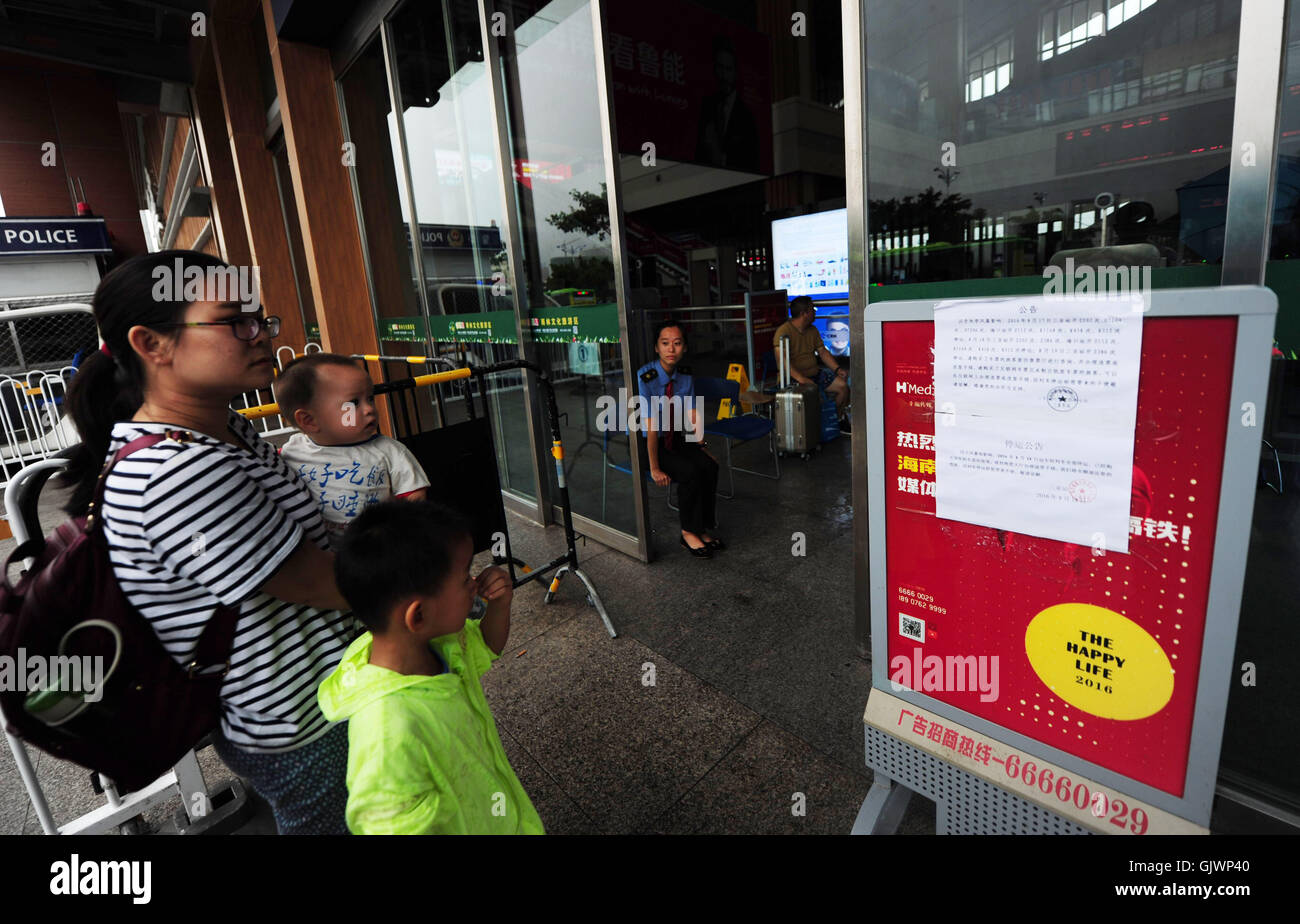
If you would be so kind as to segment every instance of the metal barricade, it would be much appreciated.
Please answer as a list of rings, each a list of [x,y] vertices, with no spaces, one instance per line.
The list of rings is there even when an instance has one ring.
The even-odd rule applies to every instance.
[[[576,576],[585,587],[588,601],[596,610],[611,637],[617,637],[617,632],[591,580],[580,568],[570,499],[564,465],[564,449],[561,435],[559,413],[553,385],[543,368],[526,360],[511,360],[479,368],[459,368],[376,385],[374,393],[400,395],[418,388],[433,387],[437,396],[439,385],[459,382],[463,387],[476,380],[485,411],[480,419],[473,406],[473,388],[465,387],[467,416],[470,421],[483,420],[482,426],[490,441],[490,416],[486,412],[486,379],[495,375],[508,375],[522,371],[532,372],[543,392],[552,441],[551,455],[554,459],[566,546],[565,552],[547,564],[534,570],[526,570],[522,577],[515,574],[513,566],[519,562],[511,559],[509,552],[509,534],[500,497],[500,485],[497,477],[495,502],[487,513],[494,520],[499,514],[506,541],[506,556],[493,556],[509,566],[515,588],[554,573],[544,597],[544,603],[551,603],[567,573]],[[270,404],[239,411],[251,419],[278,414],[278,405]],[[412,363],[435,360],[427,357],[381,357],[372,354],[358,357],[374,361],[382,359]],[[438,466],[431,460],[421,460],[432,485],[438,474]],[[436,399],[440,408],[445,406],[440,395]],[[459,473],[450,470],[447,475],[454,477]],[[397,401],[400,408],[406,402]],[[433,464],[434,471],[427,470]]]
[[[68,387],[81,361],[100,344],[91,306],[78,302],[65,302],[34,307],[15,308],[0,312],[0,489],[4,488],[26,464],[49,458],[80,441],[74,429],[63,413],[63,403]]]

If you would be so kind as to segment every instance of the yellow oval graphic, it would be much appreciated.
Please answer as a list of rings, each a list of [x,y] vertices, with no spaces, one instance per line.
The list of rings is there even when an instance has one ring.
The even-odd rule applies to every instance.
[[[1157,640],[1135,622],[1112,610],[1090,604],[1068,603],[1045,608],[1030,621],[1025,634],[1025,651],[1035,672],[1058,698],[1092,715],[1115,720],[1138,720],[1158,713],[1172,699],[1174,674],[1171,662]]]

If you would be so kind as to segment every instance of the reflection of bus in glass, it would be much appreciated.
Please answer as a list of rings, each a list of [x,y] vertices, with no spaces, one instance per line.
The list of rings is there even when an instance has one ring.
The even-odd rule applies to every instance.
[[[597,303],[595,290],[575,288],[565,288],[547,291],[548,298],[554,300],[557,305],[564,307],[580,305],[593,305]]]

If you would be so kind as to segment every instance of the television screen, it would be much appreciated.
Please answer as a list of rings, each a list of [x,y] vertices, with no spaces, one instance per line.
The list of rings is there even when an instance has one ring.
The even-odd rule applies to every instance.
[[[772,222],[774,273],[774,288],[786,290],[790,298],[806,294],[818,300],[826,298],[848,298],[848,264],[847,209],[839,209],[779,220]]]
[[[821,334],[824,343],[829,351],[833,354],[840,357],[848,357],[850,353],[850,332],[847,305],[842,309],[830,308],[819,310],[818,315],[814,320],[814,325]],[[830,316],[825,318],[820,315],[823,310]],[[834,316],[842,311],[845,316],[841,317]]]

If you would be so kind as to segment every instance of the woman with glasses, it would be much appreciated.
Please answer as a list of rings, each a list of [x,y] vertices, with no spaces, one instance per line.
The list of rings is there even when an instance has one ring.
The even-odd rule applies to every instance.
[[[84,515],[105,460],[130,441],[144,434],[161,434],[166,438],[123,459],[106,478],[102,520],[116,578],[128,599],[151,624],[167,651],[182,665],[191,659],[203,626],[224,606],[239,611],[228,667],[221,689],[223,716],[215,744],[222,759],[271,803],[280,833],[345,833],[347,725],[329,725],[317,706],[316,688],[336,667],[356,628],[334,580],[333,561],[317,506],[301,479],[230,405],[236,394],[270,386],[274,373],[271,342],[280,322],[209,292],[197,300],[171,300],[183,287],[155,286],[160,273],[226,268],[220,260],[197,252],[171,251],[132,258],[102,279],[92,303],[104,347],[80,365],[64,403],[82,438],[63,481],[73,487],[68,513]]]

